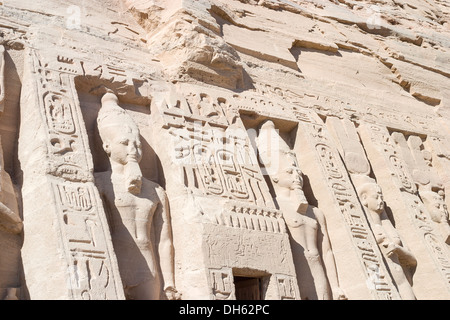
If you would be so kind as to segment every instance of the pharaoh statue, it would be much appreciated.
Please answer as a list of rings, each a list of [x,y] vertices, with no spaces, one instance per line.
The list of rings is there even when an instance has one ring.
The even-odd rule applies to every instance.
[[[127,300],[146,300],[175,299],[179,298],[174,283],[174,256],[168,202],[166,194],[160,185],[143,177],[139,164],[142,154],[139,129],[129,114],[119,106],[117,96],[108,91],[101,99],[102,105],[97,118],[98,131],[103,144],[103,148],[109,158],[111,166],[109,171],[96,173],[95,178],[99,191],[102,196],[108,216],[114,249],[117,257],[120,273]]]
[[[23,228],[23,224],[19,214],[19,210],[14,186],[8,173],[4,170],[4,166],[2,149],[0,141],[0,232],[0,242],[1,246],[0,255],[0,299],[13,300],[18,299],[19,290],[21,286],[20,281],[21,253],[21,245],[22,241],[21,234]]]
[[[367,209],[369,222],[371,221],[372,230],[382,253],[387,258],[387,262],[392,275],[396,283],[401,297],[405,300],[415,300],[416,298],[411,286],[412,271],[418,263],[410,251],[403,245],[400,237],[386,213],[381,187],[369,177],[367,182],[361,184],[358,188],[358,192],[362,205]]]
[[[272,167],[269,175],[272,182],[275,194],[275,200],[282,213],[288,228],[296,273],[301,296],[305,299],[332,300],[332,299],[341,300],[347,299],[339,284],[335,260],[328,234],[325,217],[323,213],[319,208],[309,205],[303,191],[303,174],[298,166],[296,156],[285,141],[279,135],[272,121],[266,120],[260,127],[257,142],[258,151],[264,166],[270,163]],[[272,146],[268,146],[268,141],[272,141]],[[271,136],[268,140],[263,138]],[[273,167],[276,162],[277,169]],[[274,144],[273,136],[276,140]]]
[[[430,214],[432,220],[438,225],[444,241],[448,245],[450,245],[450,227],[449,214],[444,198],[444,191],[440,190],[436,192],[431,190],[419,192],[422,200],[426,206]]]

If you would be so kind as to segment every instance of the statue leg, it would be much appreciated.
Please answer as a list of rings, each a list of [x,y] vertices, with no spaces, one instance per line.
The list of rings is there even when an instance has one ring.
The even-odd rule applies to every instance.
[[[313,278],[318,300],[332,300],[331,290],[329,286],[328,281],[323,265],[322,260],[319,254],[311,254],[305,251],[305,256],[309,266]]]
[[[130,287],[125,288],[126,296],[128,300],[161,300],[161,292],[160,288],[159,281],[146,280],[137,285]]]

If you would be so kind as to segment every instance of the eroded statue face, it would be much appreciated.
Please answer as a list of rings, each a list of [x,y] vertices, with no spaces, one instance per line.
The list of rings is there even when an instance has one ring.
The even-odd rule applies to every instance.
[[[294,157],[291,153],[286,153],[280,163],[280,167],[277,176],[277,184],[282,187],[291,189],[292,190],[299,189],[303,189],[303,183],[302,172],[298,166]]]
[[[435,220],[439,220],[443,217],[448,218],[448,211],[443,196],[436,192],[424,192],[423,194],[422,192],[422,197],[425,203],[427,204],[431,214]]]
[[[367,189],[364,193],[363,196],[363,201],[365,206],[371,211],[378,212],[376,213],[381,213],[384,209],[384,203],[383,196],[381,190],[378,185],[374,184],[368,188]]]
[[[141,143],[139,139],[135,134],[131,133],[119,133],[114,136],[110,141],[109,148],[109,155],[111,160],[117,163],[125,165],[131,162],[137,162],[139,163],[142,157],[142,150]]]
[[[142,148],[138,133],[129,130],[123,129],[124,127],[119,127],[116,126],[108,128],[107,132],[103,131],[103,136],[105,140],[104,144],[104,148],[108,155],[111,162],[122,165],[124,169],[123,173],[125,181],[124,182],[128,191],[134,194],[139,194],[142,186],[142,173],[139,166],[139,163],[142,157]]]

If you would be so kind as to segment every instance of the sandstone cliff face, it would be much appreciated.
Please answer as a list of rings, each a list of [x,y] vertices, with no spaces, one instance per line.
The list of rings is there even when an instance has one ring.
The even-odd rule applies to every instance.
[[[447,1],[255,0],[81,0],[3,0],[0,5],[0,134],[2,147],[0,213],[0,299],[450,299],[450,226],[447,208],[450,204],[450,5]],[[105,107],[130,117],[116,122],[118,139],[102,134],[98,112]],[[127,144],[128,156],[118,162],[121,146]]]

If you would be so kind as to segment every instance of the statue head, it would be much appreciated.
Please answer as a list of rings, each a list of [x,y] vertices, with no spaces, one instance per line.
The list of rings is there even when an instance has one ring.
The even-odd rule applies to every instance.
[[[260,127],[258,138],[258,150],[260,154],[260,158],[264,165],[270,164],[272,167],[270,177],[277,188],[281,188],[289,192],[294,201],[298,202],[299,206],[297,211],[301,213],[305,212],[308,206],[308,203],[303,191],[303,174],[298,165],[296,156],[294,151],[291,150],[289,146],[280,135],[272,120],[265,120]]]
[[[260,127],[258,141],[258,150],[262,161],[264,165],[270,164],[274,167],[271,168],[271,179],[280,187],[291,189],[291,190],[303,188],[303,183],[302,172],[298,166],[296,156],[285,141],[280,136],[274,124],[271,120],[265,120]]]
[[[441,222],[448,219],[449,214],[447,208],[444,198],[444,191],[442,190],[437,191],[437,192],[429,190],[430,191],[424,191],[420,192],[421,199],[427,207],[431,216],[433,220],[437,222]]]
[[[124,165],[131,161],[139,162],[141,160],[142,154],[139,129],[129,114],[118,105],[118,97],[112,93],[107,93],[101,98],[102,105],[97,118],[98,130],[103,143],[103,148],[111,160]]]
[[[380,187],[377,183],[373,182],[363,184],[358,191],[361,202],[368,210],[380,214],[384,211],[384,203],[382,191]]]
[[[138,162],[139,163],[142,157],[142,150],[139,129],[129,114],[119,106],[117,95],[109,92],[102,96],[101,103],[102,105],[97,117],[97,122],[99,134],[103,144],[104,149],[114,167],[120,166],[124,166],[124,173],[128,176],[129,190],[139,191],[142,177]]]

